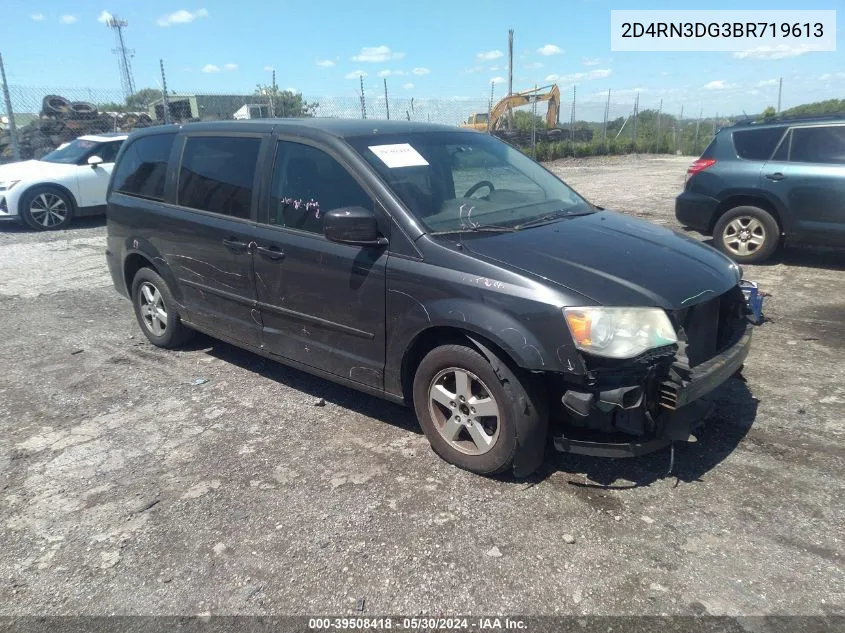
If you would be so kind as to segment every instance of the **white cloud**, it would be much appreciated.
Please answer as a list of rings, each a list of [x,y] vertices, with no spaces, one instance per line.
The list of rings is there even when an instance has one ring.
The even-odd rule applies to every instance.
[[[409,90],[414,88],[414,84],[410,82],[403,84],[402,88],[406,90]]]
[[[113,15],[107,11],[103,10],[100,15],[97,19],[97,21],[101,23],[106,24],[113,18]]]
[[[79,19],[73,15],[63,15],[59,18],[60,23],[68,25],[76,23]]]
[[[365,77],[369,74],[362,70],[357,70],[352,72],[348,73],[343,77],[346,79],[356,79],[362,76]]]
[[[704,89],[713,90],[723,90],[729,87],[725,80],[715,80],[708,83],[703,86]]]
[[[552,44],[547,44],[538,49],[537,48],[537,53],[544,56],[548,56],[560,54],[564,52],[559,46]]]
[[[42,21],[46,18],[45,17],[43,13],[39,13],[31,15],[31,19],[34,21],[38,22]]]
[[[491,78],[491,82],[495,84],[501,83],[505,81],[505,77],[498,76]]]
[[[379,77],[399,76],[403,76],[407,74],[406,71],[398,70],[392,70],[387,69],[381,70],[378,74]]]
[[[193,12],[183,9],[177,11],[164,16],[159,17],[157,21],[158,26],[163,27],[168,27],[175,24],[183,24],[190,23],[199,18],[205,18],[209,15],[207,10],[203,8]]]
[[[294,87],[289,87],[284,90],[287,92],[293,93],[295,94],[297,93],[297,89]]]
[[[489,71],[493,72],[501,70],[499,66],[491,66],[489,69]]]
[[[476,54],[477,59],[484,61],[491,61],[500,58],[504,56],[503,52],[499,50],[490,50],[492,51],[480,52]]]
[[[543,67],[543,64],[540,62],[531,62],[523,65],[523,68],[527,70],[534,69],[538,69]]]
[[[266,72],[271,72],[275,70],[274,67],[267,65],[269,66],[266,66],[262,69]]]
[[[206,64],[201,70],[205,73],[215,73],[220,71],[220,69],[217,65],[211,64]]]
[[[760,87],[773,86],[778,85],[779,81],[778,79],[767,79],[769,80],[765,80],[758,82],[757,86]]]
[[[582,57],[582,64],[589,67],[592,66],[598,66],[602,61],[598,58]]]
[[[787,45],[780,45],[778,46],[762,46],[751,50],[734,52],[733,57],[737,59],[784,59],[799,56],[811,51],[806,47],[799,46],[795,47]]]
[[[388,47],[383,45],[372,47],[363,47],[358,54],[352,57],[353,61],[364,62],[382,62],[390,60],[397,60],[405,57],[405,53],[394,52]]]
[[[430,74],[430,70],[424,67],[415,67],[412,71],[413,74],[418,76],[422,76]]]
[[[331,60],[327,59],[317,59],[316,61],[316,65],[320,67],[327,68],[329,68],[335,66],[335,62]]]
[[[485,70],[485,67],[480,65],[479,65],[468,68],[466,68],[463,72],[466,74],[472,74],[480,72]]]
[[[605,78],[612,74],[612,69],[597,69],[592,71],[575,73],[567,75],[550,74],[546,76],[545,81],[555,81],[563,83],[575,83],[584,80],[593,80]]]
[[[238,65],[234,63],[229,63],[225,64],[224,69],[228,71],[234,71],[238,69]]]

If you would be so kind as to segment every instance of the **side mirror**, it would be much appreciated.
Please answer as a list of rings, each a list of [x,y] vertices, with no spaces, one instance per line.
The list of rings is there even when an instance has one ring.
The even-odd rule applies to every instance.
[[[94,155],[88,158],[87,162],[92,168],[96,169],[99,164],[103,163],[103,159],[99,156]]]
[[[362,207],[356,206],[334,209],[324,214],[323,231],[326,238],[334,242],[365,246],[382,246],[388,244],[388,239],[379,235],[377,220],[375,214],[371,211]]]

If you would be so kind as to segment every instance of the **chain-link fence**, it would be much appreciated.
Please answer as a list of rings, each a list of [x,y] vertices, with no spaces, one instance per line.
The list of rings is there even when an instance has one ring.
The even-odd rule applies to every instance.
[[[185,91],[164,93],[156,89],[142,89],[126,100],[120,90],[40,87],[13,85],[6,86],[13,116],[0,102],[0,162],[39,158],[61,145],[83,135],[123,132],[162,123],[277,117],[318,117],[384,119],[419,121],[458,126],[474,121],[487,120],[494,106],[493,91],[488,98],[427,98],[397,97],[388,93],[386,83],[383,92],[371,90],[339,97],[308,97],[287,91],[263,88],[241,94],[208,94]],[[542,160],[563,156],[639,152],[698,154],[725,120],[690,118],[663,111],[662,103],[641,103],[637,94],[578,99],[574,88],[560,94],[556,121],[546,117],[547,101],[531,102],[509,110],[507,128],[493,132]]]

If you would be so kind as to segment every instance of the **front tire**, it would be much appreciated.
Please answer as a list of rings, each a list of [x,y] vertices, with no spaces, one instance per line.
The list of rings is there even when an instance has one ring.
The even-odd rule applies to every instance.
[[[780,232],[777,222],[772,215],[763,209],[752,206],[741,206],[728,210],[717,222],[712,233],[715,247],[740,264],[752,264],[761,262],[767,259],[777,250],[780,239]]]
[[[158,347],[169,349],[177,348],[193,337],[194,331],[186,327],[182,322],[171,293],[165,281],[155,272],[148,268],[141,268],[136,274],[132,284],[132,298],[135,314],[141,329],[150,342]]]
[[[31,189],[21,198],[19,210],[22,219],[25,225],[34,230],[44,231],[65,229],[73,219],[75,208],[74,202],[68,194],[55,187],[44,186]]]
[[[434,451],[446,461],[466,470],[483,475],[499,474],[513,467],[516,476],[528,476],[541,464],[546,441],[547,421],[544,410],[531,390],[498,357],[489,361],[476,350],[464,345],[444,345],[429,352],[422,360],[415,374],[413,388],[413,398],[416,415]]]

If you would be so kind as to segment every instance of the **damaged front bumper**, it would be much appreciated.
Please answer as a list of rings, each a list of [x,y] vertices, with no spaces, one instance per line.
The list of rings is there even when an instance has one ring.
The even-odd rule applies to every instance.
[[[553,439],[557,451],[604,457],[635,457],[661,449],[677,441],[695,441],[692,432],[702,425],[715,407],[708,399],[708,395],[740,371],[749,353],[753,329],[757,319],[749,318],[738,321],[726,346],[713,357],[690,368],[685,355],[680,353],[664,364],[660,377],[653,377],[650,385],[628,386],[613,385],[593,391],[565,390],[561,400],[568,418],[576,424],[562,436]],[[603,409],[609,415],[613,415],[614,432],[609,435],[618,441],[606,441],[599,428],[593,427],[586,440],[578,430],[590,429],[589,419]]]

